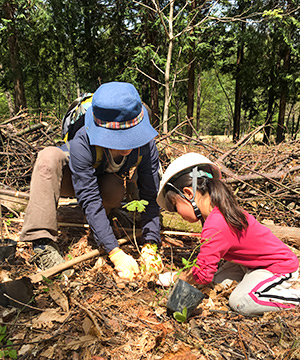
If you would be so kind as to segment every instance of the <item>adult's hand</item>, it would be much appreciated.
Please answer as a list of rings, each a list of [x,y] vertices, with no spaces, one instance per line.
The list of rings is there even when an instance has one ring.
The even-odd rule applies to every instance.
[[[148,243],[143,246],[141,250],[141,263],[145,270],[145,272],[155,273],[158,274],[162,272],[164,267],[160,254],[157,251],[157,245],[155,244],[150,244]]]
[[[112,252],[109,256],[114,265],[119,277],[127,280],[132,281],[139,272],[139,268],[137,263],[135,259],[131,256],[127,254],[121,249],[118,249]]]

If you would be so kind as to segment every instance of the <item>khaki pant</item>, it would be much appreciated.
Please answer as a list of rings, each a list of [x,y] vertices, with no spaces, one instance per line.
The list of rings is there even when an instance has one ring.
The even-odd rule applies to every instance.
[[[56,239],[58,233],[57,218],[57,208],[59,197],[75,197],[71,179],[71,173],[68,164],[68,154],[57,147],[48,147],[39,152],[33,171],[30,186],[30,198],[26,209],[24,222],[20,237],[20,241],[31,241],[43,238]],[[114,208],[120,207],[125,191],[123,180],[114,174],[104,174],[98,180],[104,207],[107,214]]]

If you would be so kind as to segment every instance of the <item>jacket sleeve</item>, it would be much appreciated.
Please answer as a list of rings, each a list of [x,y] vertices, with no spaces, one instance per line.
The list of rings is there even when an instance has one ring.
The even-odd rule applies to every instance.
[[[75,194],[81,207],[82,207],[89,225],[94,235],[95,241],[99,246],[103,246],[106,252],[108,253],[113,249],[118,246],[117,240],[112,230],[103,205],[98,185],[97,177],[95,174],[95,170],[93,167],[93,159],[90,146],[86,138],[78,132],[73,140],[70,141],[70,158],[69,165],[72,175],[72,180]]]
[[[161,242],[160,235],[159,207],[156,201],[159,184],[159,160],[158,151],[154,140],[153,140],[143,147],[142,160],[138,167],[138,184],[140,199],[143,200],[147,200],[149,203],[146,208],[145,212],[141,213],[141,217],[144,242],[155,242],[159,247]]]
[[[210,228],[210,229],[202,231],[201,235],[203,243],[200,248],[200,251],[197,257],[196,266],[192,268],[192,271],[195,281],[200,284],[205,284],[210,283],[213,279],[214,275],[218,268],[218,263],[224,256],[230,248],[230,244],[219,229]]]

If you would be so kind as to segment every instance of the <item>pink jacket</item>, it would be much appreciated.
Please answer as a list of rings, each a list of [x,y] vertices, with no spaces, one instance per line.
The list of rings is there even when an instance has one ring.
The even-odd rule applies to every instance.
[[[251,215],[245,212],[249,225],[246,231],[243,231],[239,237],[230,229],[219,209],[215,207],[206,220],[201,235],[203,244],[201,246],[197,259],[197,264],[200,268],[192,267],[193,275],[196,281],[201,284],[205,284],[211,282],[218,267],[218,262],[222,259],[242,265],[249,268],[259,269],[266,269],[275,274],[282,274],[294,272],[299,268],[299,262],[297,256],[279,239],[266,227],[261,224]]]

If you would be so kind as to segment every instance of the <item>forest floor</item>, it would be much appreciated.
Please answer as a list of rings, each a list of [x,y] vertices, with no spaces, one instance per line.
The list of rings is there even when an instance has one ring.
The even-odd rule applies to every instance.
[[[74,273],[68,279],[64,274],[43,281],[34,285],[34,297],[28,309],[0,308],[1,327],[7,326],[5,333],[12,343],[2,342],[7,350],[15,349],[18,354],[17,359],[64,359],[81,360],[161,359],[188,360],[199,359],[300,359],[300,309],[275,312],[255,317],[245,317],[230,310],[228,303],[228,298],[236,283],[226,290],[219,285],[213,288],[209,286],[201,290],[206,296],[188,320],[181,324],[167,314],[166,307],[169,290],[156,285],[157,276],[141,275],[133,282],[123,282],[117,277],[107,255],[74,265]],[[162,247],[160,252],[166,269],[182,269],[182,258],[188,258],[198,244],[198,237],[162,235]],[[66,260],[88,253],[95,247],[88,229],[77,227],[63,227],[60,232],[59,243],[65,254]],[[1,270],[14,279],[34,273],[39,270],[30,260],[33,254],[30,244],[18,243],[15,265],[5,264]],[[78,209],[68,205],[59,208],[64,215],[60,220],[74,221],[74,215],[70,220],[65,214],[81,214]],[[121,246],[125,251],[138,259],[138,253],[134,244],[129,242]],[[17,237],[21,226],[11,223],[8,229],[11,238]],[[76,224],[80,224],[80,216],[76,217]],[[294,250],[300,258],[299,248]]]
[[[61,275],[33,284],[33,298],[28,307],[0,307],[0,350],[5,351],[7,358],[27,359],[116,360],[128,359],[181,360],[257,359],[276,360],[300,359],[300,308],[269,313],[260,316],[246,317],[233,312],[228,305],[228,298],[236,284],[227,289],[208,286],[201,290],[206,296],[190,317],[182,323],[167,315],[166,306],[169,290],[156,285],[157,275],[140,275],[132,283],[119,280],[106,254],[74,265],[74,274],[68,277]],[[276,146],[250,145],[242,149],[229,144],[192,142],[177,139],[173,141],[172,155],[168,154],[166,146],[159,142],[160,159],[164,168],[172,158],[188,151],[199,151],[212,159],[217,158],[222,166],[225,181],[232,185],[239,202],[261,221],[268,220],[286,228],[299,226],[299,171],[300,157],[299,142],[292,142],[281,147]],[[201,227],[184,223],[175,215],[162,212],[162,246],[160,251],[166,270],[182,268],[182,258],[188,259],[193,251],[199,244],[199,238],[196,233],[200,231]],[[84,227],[85,219],[77,205],[65,203],[58,208],[59,234],[58,242],[66,260],[85,254],[96,248],[88,227]],[[8,278],[13,280],[36,273],[38,269],[31,260],[33,255],[31,244],[18,242],[15,264],[2,263],[1,276],[3,281]],[[24,214],[19,210],[12,211],[5,202],[2,225],[2,237],[18,240]],[[288,231],[283,240],[300,257],[300,241],[288,237]],[[129,240],[121,247],[137,259],[139,255],[135,245]],[[278,165],[282,160],[289,171],[287,176],[281,175]],[[119,234],[120,229],[115,229],[118,237],[127,237],[124,233]],[[10,186],[18,191],[18,186]],[[173,234],[165,231],[177,231]],[[187,235],[186,231],[194,233]]]

